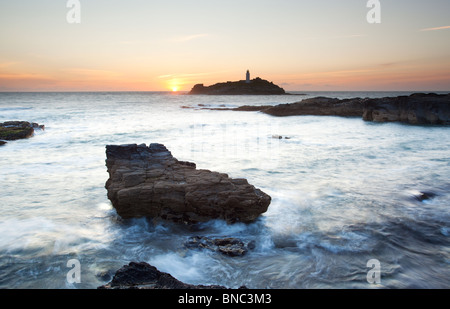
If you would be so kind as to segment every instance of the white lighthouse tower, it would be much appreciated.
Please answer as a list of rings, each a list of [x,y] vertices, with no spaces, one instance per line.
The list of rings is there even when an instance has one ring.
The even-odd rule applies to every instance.
[[[247,70],[246,75],[246,83],[250,83],[250,74],[249,70]]]

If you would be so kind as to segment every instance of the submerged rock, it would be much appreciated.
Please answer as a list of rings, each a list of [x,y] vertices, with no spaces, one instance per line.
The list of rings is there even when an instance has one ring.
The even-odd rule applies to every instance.
[[[105,186],[108,192],[108,196],[119,216],[125,218],[146,217],[188,223],[204,222],[213,219],[221,219],[231,223],[238,222],[251,222],[258,218],[262,213],[266,212],[271,201],[271,197],[248,183],[246,179],[232,179],[227,174],[197,169],[195,163],[179,161],[162,144],[140,145],[133,144],[129,145],[106,145],[106,165],[110,176]]]
[[[254,248],[254,242],[245,243],[239,239],[230,237],[222,238],[213,238],[202,236],[193,236],[184,244],[186,248],[193,249],[205,249],[220,253],[229,256],[242,256],[246,254],[250,249]]]
[[[413,197],[417,200],[421,202],[432,199],[437,196],[436,195],[436,194],[432,192],[421,192]]]
[[[225,289],[225,287],[216,285],[209,286],[199,285],[194,285],[183,283],[167,273],[161,272],[156,268],[144,262],[137,263],[132,261],[129,265],[125,265],[116,272],[112,280],[108,284],[98,287],[98,289]]]

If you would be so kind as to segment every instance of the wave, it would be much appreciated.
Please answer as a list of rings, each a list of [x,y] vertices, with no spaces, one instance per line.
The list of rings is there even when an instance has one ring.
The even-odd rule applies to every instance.
[[[31,110],[34,108],[32,107],[0,107],[0,112],[9,111],[16,111]]]

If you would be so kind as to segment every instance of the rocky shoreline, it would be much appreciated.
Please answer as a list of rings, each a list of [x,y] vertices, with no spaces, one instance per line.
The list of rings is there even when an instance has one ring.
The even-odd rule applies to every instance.
[[[217,219],[233,222],[252,222],[268,209],[271,199],[268,195],[251,185],[244,179],[231,179],[226,174],[204,170],[197,170],[195,163],[178,161],[163,144],[140,145],[106,145],[106,165],[110,176],[105,186],[108,191],[108,196],[120,217],[126,218],[143,217],[166,220],[188,224]],[[361,117],[364,121],[383,122],[401,122],[411,124],[450,125],[450,95],[424,94],[406,96],[372,99],[341,99],[317,97],[290,104],[282,104],[274,106],[243,106],[226,110],[245,111],[258,111],[274,116],[280,117],[302,115],[315,115],[353,117]],[[228,289],[218,285],[194,285],[184,283],[144,262],[131,262],[118,270],[110,282],[97,289]],[[254,243],[231,237],[217,237],[192,236],[182,245],[186,250],[206,250],[229,257],[237,258],[245,255],[254,248]],[[414,197],[421,202],[435,195],[427,192]]]
[[[214,110],[257,111],[270,115],[279,117],[307,115],[324,116],[361,117],[364,121],[379,122],[398,122],[416,125],[450,125],[450,94],[429,94],[417,93],[409,96],[388,97],[380,98],[364,98],[340,99],[324,97],[317,97],[303,100],[299,102],[271,106],[267,105],[263,106],[243,106],[235,108],[214,108]]]

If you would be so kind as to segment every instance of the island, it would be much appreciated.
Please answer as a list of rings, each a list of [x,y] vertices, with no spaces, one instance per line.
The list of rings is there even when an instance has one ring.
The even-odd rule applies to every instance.
[[[284,89],[277,85],[272,82],[262,79],[258,77],[254,79],[250,79],[250,74],[247,70],[246,76],[246,80],[235,81],[231,81],[219,83],[209,86],[204,86],[204,84],[196,84],[191,90],[188,94],[193,95],[285,95],[287,94]]]

